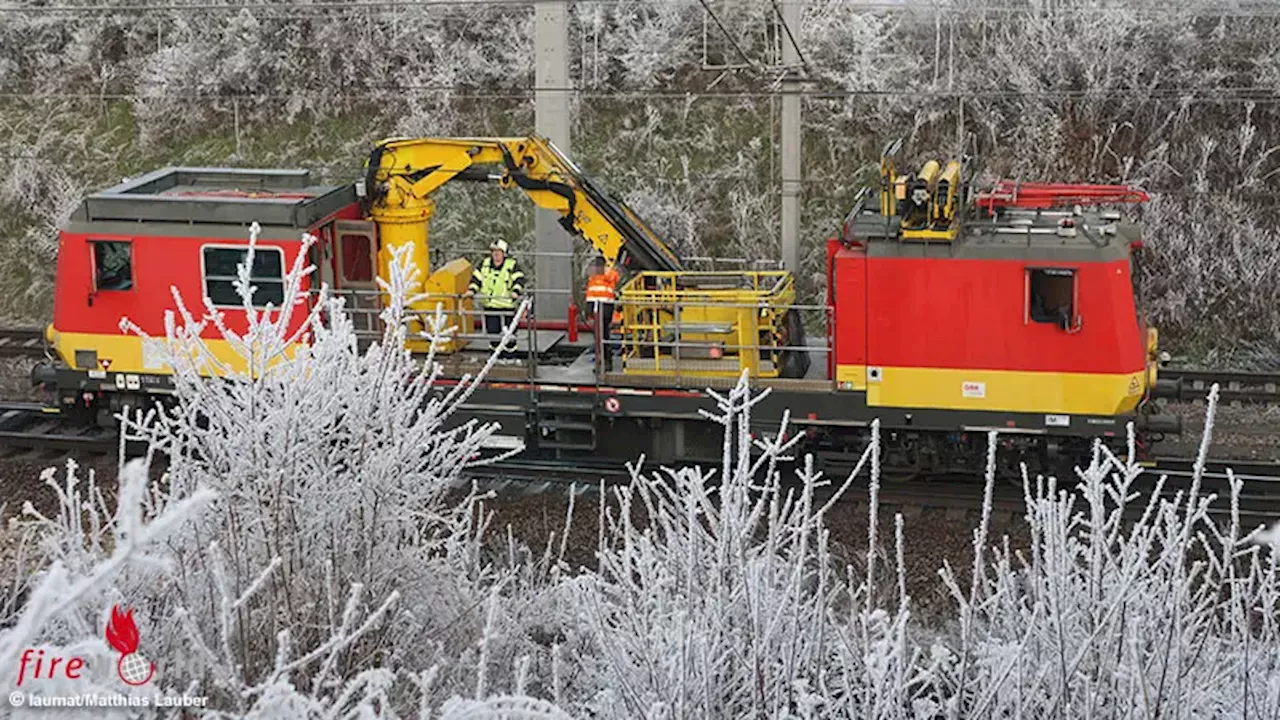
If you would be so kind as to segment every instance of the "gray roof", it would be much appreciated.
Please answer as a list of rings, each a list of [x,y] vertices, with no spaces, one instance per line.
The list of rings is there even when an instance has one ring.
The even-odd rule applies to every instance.
[[[354,185],[314,185],[307,170],[169,167],[148,173],[86,197],[70,219],[81,222],[123,221],[128,222],[167,222],[248,225],[256,221],[263,226],[308,228],[326,216],[356,200]]]
[[[873,197],[847,219],[846,238],[866,243],[868,256],[934,257],[943,258],[1021,259],[1034,261],[1107,262],[1128,256],[1130,243],[1141,238],[1140,226],[1121,221],[1119,213],[1094,210],[1004,210],[991,218],[985,212],[968,208],[961,220],[960,231],[955,241],[903,239],[899,236],[900,218],[880,215],[878,199]]]

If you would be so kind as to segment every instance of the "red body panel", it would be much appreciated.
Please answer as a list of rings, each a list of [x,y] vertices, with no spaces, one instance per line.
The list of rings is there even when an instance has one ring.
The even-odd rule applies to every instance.
[[[119,322],[126,317],[149,335],[164,337],[164,311],[177,308],[172,292],[175,287],[187,308],[198,318],[204,315],[204,289],[201,271],[201,247],[208,245],[235,245],[235,240],[144,236],[132,237],[95,233],[91,235],[63,234],[59,241],[56,294],[54,301],[54,326],[59,332],[120,334]],[[97,240],[126,240],[132,242],[133,286],[130,290],[93,291],[92,251],[88,241],[90,237]],[[291,268],[301,246],[300,241],[281,241],[259,240],[260,247],[277,247],[283,249],[285,273]],[[243,309],[220,307],[228,327],[237,332],[245,331],[247,322]],[[212,339],[222,337],[217,329],[210,325],[205,327],[201,337]],[[300,325],[304,313],[298,315],[295,322]]]
[[[836,327],[835,350],[837,365],[1070,372],[1079,373],[1129,373],[1143,370],[1145,364],[1143,332],[1136,315],[1128,261],[1072,264],[1001,260],[933,259],[886,257],[865,258],[862,248],[852,247],[841,249],[832,259]],[[1077,308],[1083,327],[1069,334],[1056,325],[1027,321],[1027,268],[1071,267],[1077,270]]]
[[[831,266],[834,282],[828,283],[831,290],[834,322],[834,357],[837,365],[866,365],[867,361],[867,264],[864,250],[860,247],[845,247],[835,254]]]
[[[53,324],[59,332],[78,333],[121,334],[120,321],[126,317],[152,337],[164,337],[164,311],[176,308],[172,289],[177,288],[186,307],[198,318],[205,314],[201,253],[202,246],[248,244],[248,229],[242,239],[142,235],[130,236],[107,233],[60,233],[57,263]],[[122,291],[94,291],[92,250],[89,239],[131,241],[133,288]],[[279,247],[284,253],[284,273],[289,272],[301,247],[300,232],[297,240],[259,240],[259,247]],[[244,310],[230,307],[220,307],[228,327],[242,333],[248,326]],[[360,219],[358,206],[351,205],[320,223],[326,226],[335,219]],[[211,324],[204,329],[202,337],[213,340],[222,336]],[[295,313],[293,331],[305,320],[305,313]],[[317,281],[314,272],[303,284],[307,290],[307,280]],[[320,239],[319,227],[310,231]]]

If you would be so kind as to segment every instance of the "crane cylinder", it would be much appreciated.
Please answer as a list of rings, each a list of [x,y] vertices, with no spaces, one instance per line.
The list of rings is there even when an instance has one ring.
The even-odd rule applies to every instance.
[[[378,256],[380,277],[390,278],[389,269],[396,253],[406,246],[411,248],[408,254],[418,274],[417,281],[409,290],[410,295],[421,291],[423,281],[431,272],[429,256],[428,229],[427,222],[433,211],[433,202],[429,200],[415,207],[375,207],[370,214],[377,226],[380,242]]]

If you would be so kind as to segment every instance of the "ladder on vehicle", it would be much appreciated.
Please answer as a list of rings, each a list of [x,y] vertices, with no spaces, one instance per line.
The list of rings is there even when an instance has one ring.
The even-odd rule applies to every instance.
[[[560,450],[595,450],[597,446],[597,437],[595,420],[598,396],[594,394],[584,395],[573,393],[558,393],[536,397],[533,411],[536,428],[536,440],[538,448]]]

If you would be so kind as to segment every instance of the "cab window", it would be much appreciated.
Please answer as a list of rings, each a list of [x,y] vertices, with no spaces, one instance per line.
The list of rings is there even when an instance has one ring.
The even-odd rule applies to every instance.
[[[133,289],[131,242],[114,240],[90,240],[94,270],[94,291],[126,291]]]
[[[235,285],[238,278],[238,267],[247,260],[248,248],[204,247],[203,252],[204,287],[207,297],[217,306],[242,306],[242,301]],[[254,253],[253,265],[250,272],[250,284],[256,288],[252,300],[253,306],[260,308],[270,304],[280,308],[284,302],[283,252],[279,248],[257,247]]]
[[[1028,308],[1028,316],[1031,321],[1057,325],[1065,330],[1070,328],[1075,318],[1075,270],[1060,268],[1030,269]]]
[[[368,235],[343,233],[340,237],[342,256],[343,279],[349,283],[369,283],[374,282],[374,273],[372,261],[372,244]]]

